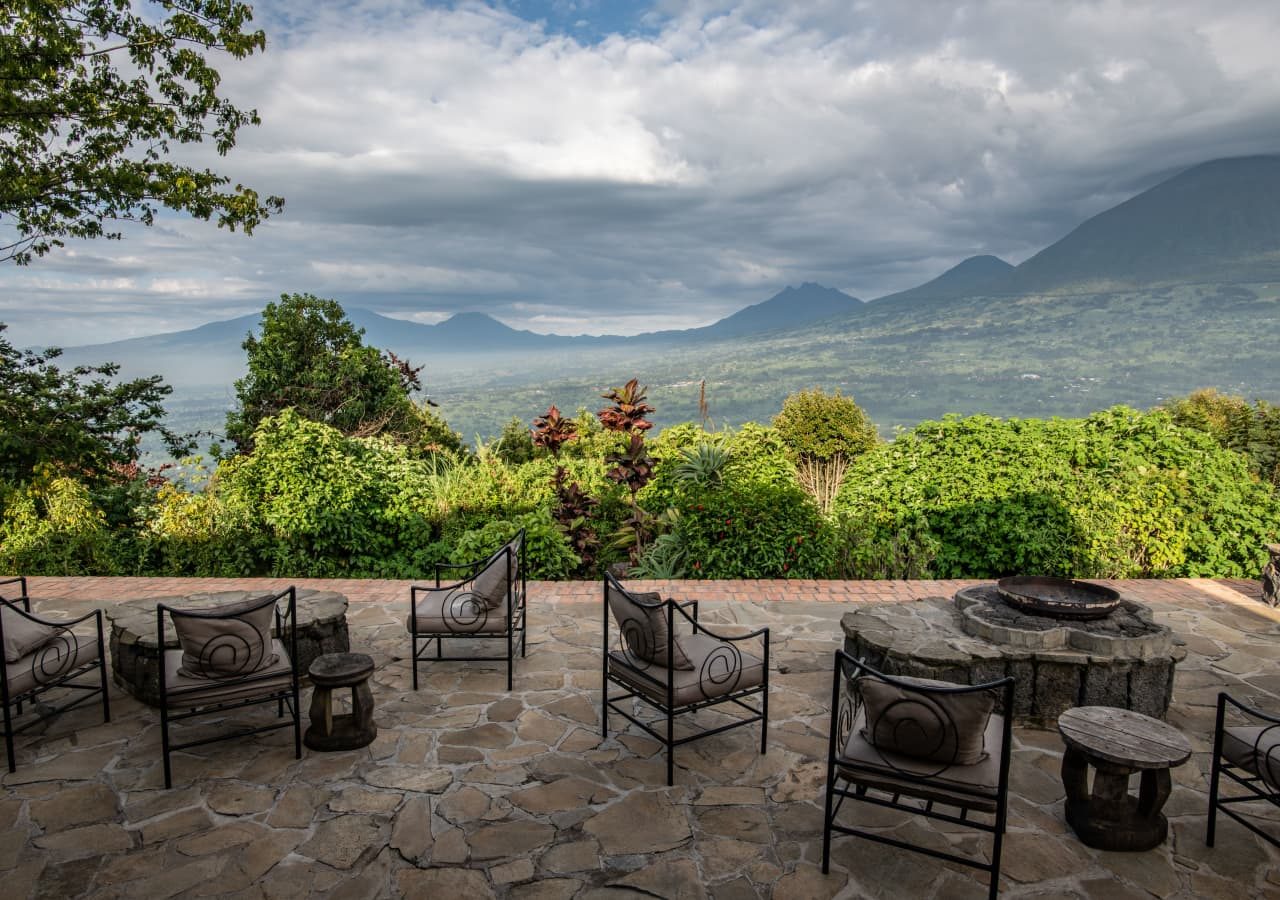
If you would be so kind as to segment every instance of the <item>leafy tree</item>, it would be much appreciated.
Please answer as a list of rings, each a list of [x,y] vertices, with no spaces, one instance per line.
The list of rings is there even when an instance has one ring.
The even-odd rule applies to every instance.
[[[205,56],[213,50],[241,60],[266,47],[264,32],[246,30],[253,12],[248,5],[230,0],[164,0],[145,11],[127,0],[16,0],[0,7],[0,224],[14,230],[0,239],[0,258],[23,264],[63,243],[62,238],[119,238],[122,234],[104,229],[104,223],[133,219],[151,225],[158,205],[249,233],[265,218],[284,209],[281,197],[261,199],[255,190],[239,184],[227,191],[228,177],[167,160],[172,143],[200,143],[208,137],[223,156],[234,146],[239,128],[260,122],[255,110],[241,110],[217,94],[220,78]]]
[[[798,477],[802,486],[814,497],[823,513],[829,512],[849,462],[875,445],[878,439],[875,428],[864,412],[853,400],[840,394],[828,395],[817,388],[793,393],[787,397],[772,424],[796,455]]]
[[[42,351],[19,351],[2,335],[7,326],[0,322],[0,462],[0,480],[16,483],[27,482],[38,467],[47,466],[96,479],[134,475],[139,453],[139,440],[143,434],[157,433],[175,457],[191,452],[194,442],[167,429],[161,422],[165,414],[163,401],[172,391],[158,375],[124,382],[114,380],[120,368],[114,363],[61,370],[55,363],[62,351],[53,347]]]
[[[508,465],[518,465],[529,461],[534,455],[535,445],[530,431],[523,423],[519,417],[512,417],[506,424],[492,447],[494,453]]]
[[[1222,394],[1213,388],[1197,390],[1187,397],[1171,400],[1166,407],[1176,423],[1208,433],[1224,447],[1244,454],[1249,458],[1252,471],[1280,489],[1280,408],[1260,400],[1251,404],[1241,396]]]
[[[420,387],[417,369],[362,342],[363,329],[353,327],[338,302],[305,294],[282,295],[279,303],[269,303],[263,313],[261,337],[247,336],[242,346],[247,352],[248,373],[236,382],[238,408],[227,414],[227,435],[242,452],[252,447],[254,431],[260,422],[292,406],[301,417],[328,425],[350,436],[384,435],[411,443],[421,431],[422,418],[408,392]]]

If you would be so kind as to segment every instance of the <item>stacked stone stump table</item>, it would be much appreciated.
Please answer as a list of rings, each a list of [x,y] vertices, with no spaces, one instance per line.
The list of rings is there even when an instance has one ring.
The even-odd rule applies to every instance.
[[[1167,819],[1161,811],[1171,791],[1170,769],[1187,761],[1193,748],[1183,734],[1161,721],[1128,710],[1109,707],[1078,707],[1064,712],[1058,721],[1058,728],[1066,746],[1062,764],[1066,819],[1082,842],[1093,848],[1116,851],[1145,851],[1162,844],[1168,835]],[[1141,772],[1138,796],[1129,793],[1130,775]],[[1092,789],[1088,785],[1088,767],[1095,768]]]
[[[1280,544],[1267,545],[1268,561],[1264,567],[1261,577],[1263,602],[1274,607],[1280,607]]]
[[[366,654],[349,652],[323,655],[312,662],[308,670],[314,687],[310,713],[311,724],[304,735],[304,743],[311,749],[319,751],[351,750],[366,746],[375,740],[378,730],[373,721],[374,704],[368,681],[374,670],[374,661]],[[332,690],[351,687],[351,714],[333,715]]]
[[[111,623],[110,646],[114,681],[130,695],[151,706],[159,706],[159,668],[161,656],[156,637],[156,604],[161,602],[179,608],[208,609],[275,592],[257,590],[209,592],[131,600],[106,607],[105,614]],[[344,595],[330,591],[298,589],[296,595],[298,666],[300,673],[306,673],[313,660],[326,653],[345,652],[350,648],[346,614],[348,602]],[[170,619],[165,616],[165,649],[174,649],[180,647]],[[289,646],[290,634],[275,635],[273,622],[273,635]]]

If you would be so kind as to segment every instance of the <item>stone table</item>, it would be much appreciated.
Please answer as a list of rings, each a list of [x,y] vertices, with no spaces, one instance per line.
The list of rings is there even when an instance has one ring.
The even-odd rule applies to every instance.
[[[114,682],[130,695],[151,706],[159,706],[159,668],[161,655],[157,646],[156,629],[156,605],[161,602],[178,608],[207,609],[265,595],[265,591],[220,591],[130,600],[106,607],[105,614],[111,623],[110,646]],[[299,672],[306,672],[313,661],[322,654],[349,651],[349,637],[346,619],[348,599],[340,593],[302,588],[296,591],[297,646]],[[165,649],[175,649],[180,646],[170,618],[165,616]],[[275,634],[273,622],[273,637],[278,637],[287,644],[292,636]]]
[[[1117,851],[1147,851],[1165,842],[1169,823],[1161,811],[1171,791],[1170,769],[1185,762],[1193,751],[1187,738],[1176,729],[1156,719],[1123,709],[1091,706],[1069,709],[1058,719],[1058,728],[1066,747],[1061,770],[1066,795],[1065,806],[1066,819],[1083,843],[1098,849]],[[1130,775],[1141,772],[1138,796],[1129,794]],[[1091,791],[1089,786],[1088,767],[1095,769]]]

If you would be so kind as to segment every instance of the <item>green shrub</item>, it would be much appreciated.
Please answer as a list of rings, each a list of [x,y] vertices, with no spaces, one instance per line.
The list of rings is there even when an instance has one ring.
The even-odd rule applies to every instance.
[[[684,556],[684,568],[690,577],[713,579],[742,578],[826,578],[833,562],[832,536],[813,502],[794,482],[775,484],[734,481],[722,487],[695,492],[681,508],[675,531]]]
[[[553,580],[566,578],[578,564],[579,560],[547,511],[541,510],[504,520],[492,519],[480,527],[463,533],[452,547],[449,557],[450,563],[463,564],[484,559],[516,535],[521,528],[526,529],[525,552],[529,578]]]
[[[535,456],[535,448],[529,427],[517,417],[513,417],[504,427],[500,435],[491,445],[492,452],[509,465],[518,465],[529,461]]]
[[[143,534],[148,546],[148,574],[182,577],[244,577],[258,574],[262,566],[262,558],[267,555],[265,536],[255,531],[245,510],[228,507],[213,489],[191,490],[177,484],[166,484],[159,489]]]
[[[38,471],[36,477],[22,488],[9,488],[0,496],[4,511],[0,521],[0,571],[33,575],[114,575],[123,571],[104,513],[94,504],[88,487],[73,478]]]
[[[1250,405],[1243,397],[1222,394],[1212,389],[1204,389],[1170,402],[1166,407],[1176,423],[1208,433],[1222,446],[1248,456],[1252,470],[1275,487],[1280,488],[1280,408],[1260,400]]]
[[[1221,449],[1207,435],[1175,425],[1168,415],[1116,408],[1080,420],[1000,420],[982,416],[928,422],[863,456],[851,466],[835,505],[871,545],[890,546],[896,535],[918,531],[922,515],[937,549],[933,570],[938,577],[993,577],[1016,574],[1116,577],[1191,576],[1256,576],[1266,541],[1280,527],[1280,498],[1250,475],[1241,456]]]
[[[383,576],[414,577],[430,559],[421,555],[431,534],[425,462],[409,458],[405,448],[381,440],[346,437],[334,428],[304,419],[289,409],[262,422],[253,437],[254,451],[223,462],[217,481],[219,495],[229,507],[243,512],[248,529],[265,534],[265,566],[270,574],[287,577]]]
[[[842,396],[839,391],[831,396],[816,388],[793,393],[785,399],[780,412],[773,419],[773,425],[785,443],[798,457],[825,461],[839,456],[849,460],[859,456],[878,442],[876,429],[864,412],[851,398]]]
[[[897,524],[897,531],[880,530],[868,519],[842,516],[833,525],[833,539],[835,559],[832,577],[844,579],[923,579],[933,577],[939,542],[930,531],[927,520],[922,516],[906,517]]]

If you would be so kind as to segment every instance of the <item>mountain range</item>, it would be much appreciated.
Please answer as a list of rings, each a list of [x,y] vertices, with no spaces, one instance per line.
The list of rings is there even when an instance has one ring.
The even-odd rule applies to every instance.
[[[873,357],[885,368],[919,369],[926,360],[942,358],[962,347],[969,362],[954,371],[970,382],[993,364],[971,345],[976,334],[1026,348],[1026,360],[1005,360],[1026,372],[1000,377],[1044,376],[1035,369],[1046,360],[1089,359],[1098,372],[1064,368],[1060,375],[1072,384],[1105,383],[1117,373],[1155,364],[1120,351],[1114,361],[1093,357],[1102,328],[1108,336],[1131,333],[1141,343],[1163,316],[1176,338],[1206,351],[1142,379],[1142,388],[1097,395],[1089,401],[1154,402],[1164,395],[1208,384],[1254,394],[1280,388],[1280,366],[1266,332],[1274,333],[1280,300],[1280,155],[1217,160],[1194,166],[1095,216],[1017,267],[987,254],[966,259],[925,284],[867,302],[808,281],[702,328],[627,336],[561,336],[514,329],[482,313],[460,313],[433,326],[390,318],[359,308],[346,309],[352,323],[365,329],[365,341],[416,361],[429,361],[432,383],[465,402],[478,404],[491,368],[509,393],[512,385],[547,385],[554,376],[597,386],[624,365],[657,382],[659,373],[674,384],[741,371],[740,361],[767,351],[787,358],[788,374],[773,379],[773,410],[789,388],[828,381],[852,387],[886,422],[908,422],[934,408],[887,397],[867,397],[867,380],[882,379],[881,369],[859,369]],[[227,386],[244,368],[243,337],[260,322],[255,314],[178,332],[65,350],[68,363],[119,361],[126,376],[161,373],[176,386]],[[1065,395],[1060,391],[1027,408],[1007,398],[984,410],[998,414],[1027,413]],[[1218,340],[1216,354],[1263,360],[1253,370],[1225,369],[1204,343]],[[925,382],[917,390],[947,398],[959,411],[971,405],[952,383],[932,388]],[[464,423],[464,434],[492,428],[494,412]],[[752,404],[730,400],[728,420],[741,420]],[[1080,406],[1075,397],[1060,409],[1064,414]],[[974,399],[992,399],[986,387]],[[888,347],[912,356],[894,358]],[[1025,382],[1009,398],[1027,393]]]

